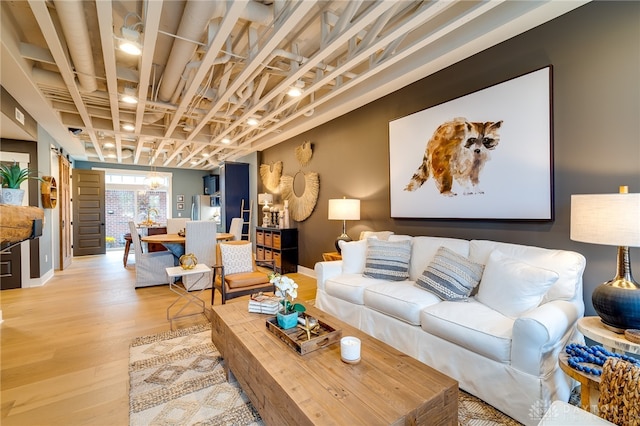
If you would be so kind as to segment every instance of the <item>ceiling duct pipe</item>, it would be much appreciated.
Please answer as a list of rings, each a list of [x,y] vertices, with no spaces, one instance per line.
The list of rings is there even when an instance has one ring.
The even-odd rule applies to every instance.
[[[191,60],[198,46],[189,40],[200,41],[208,24],[211,19],[223,17],[226,12],[226,2],[218,1],[189,0],[186,5],[177,33],[177,37],[174,41],[165,69],[159,91],[159,100],[169,102],[176,90],[185,67]],[[272,19],[272,12],[271,7],[252,1],[247,3],[239,18],[264,25],[270,23]]]
[[[80,86],[80,90],[86,93],[90,93],[97,90],[97,80],[95,76],[95,71],[89,33],[83,8],[85,2],[76,0],[72,1],[58,0],[54,0],[56,9],[67,44],[67,45]]]

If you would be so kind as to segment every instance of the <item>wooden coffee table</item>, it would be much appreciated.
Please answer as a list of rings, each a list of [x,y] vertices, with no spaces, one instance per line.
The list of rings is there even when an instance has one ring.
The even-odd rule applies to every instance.
[[[340,360],[340,342],[301,356],[266,328],[266,315],[249,313],[246,303],[237,302],[212,307],[212,340],[225,360],[225,369],[230,380],[236,379],[267,425],[314,425],[318,424],[351,425],[383,425],[423,424],[458,425],[458,383],[453,379],[373,338],[317,309],[307,306],[307,313],[342,330],[342,335],[356,336],[362,340],[361,363],[348,365]]]

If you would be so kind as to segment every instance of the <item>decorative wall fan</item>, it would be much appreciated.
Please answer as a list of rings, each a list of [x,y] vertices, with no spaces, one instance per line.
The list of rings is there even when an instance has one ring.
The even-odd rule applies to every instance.
[[[307,165],[313,155],[311,142],[306,140],[303,144],[295,148],[295,155],[297,159],[301,166]]]
[[[267,190],[274,193],[278,193],[280,191],[279,186],[283,168],[283,161],[279,161],[269,164],[264,164],[260,165],[259,171],[263,184]]]
[[[309,217],[313,211],[317,202],[319,191],[319,177],[317,173],[313,172],[305,173],[300,171],[294,176],[284,175],[280,180],[280,186],[283,199],[289,201],[289,213],[291,218],[296,221],[303,221]],[[293,187],[295,178],[301,172],[304,176],[305,188],[301,196],[296,195]]]

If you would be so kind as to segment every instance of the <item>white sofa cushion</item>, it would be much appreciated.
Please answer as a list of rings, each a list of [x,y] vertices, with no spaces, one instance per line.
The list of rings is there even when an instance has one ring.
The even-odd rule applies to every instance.
[[[577,294],[576,289],[581,288],[582,276],[586,262],[585,257],[576,252],[563,250],[555,250],[529,246],[484,240],[474,240],[470,241],[469,259],[479,263],[486,264],[492,251],[497,249],[505,255],[525,262],[531,265],[555,271],[559,274],[559,278],[551,287],[543,298],[542,304],[552,300],[571,300],[575,298],[582,299],[582,294]]]
[[[402,241],[394,242],[379,240],[372,237],[367,240],[367,247],[366,262],[363,274],[371,278],[380,279],[385,279],[391,281],[401,281],[406,280],[409,276],[409,264],[411,253],[411,241]]]
[[[364,302],[365,306],[395,318],[416,326],[420,326],[420,311],[425,307],[440,302],[440,299],[432,293],[424,291],[414,285],[416,284],[412,281],[394,282],[383,281],[369,286],[364,290]]]
[[[480,284],[477,295],[477,300],[508,317],[515,319],[527,311],[536,307],[540,304],[544,295],[558,279],[559,275],[553,271],[537,267],[507,256],[495,249],[489,257]]]
[[[359,240],[365,240],[368,238],[372,237],[377,238],[381,240],[388,240],[390,236],[394,234],[394,232],[392,231],[362,231],[359,236]]]
[[[445,301],[425,307],[420,313],[421,328],[425,331],[464,348],[499,362],[510,363],[512,332],[514,321],[496,311],[491,309],[471,297],[467,303]]]
[[[341,240],[339,242],[339,246],[341,250],[342,262],[342,272],[346,274],[362,274],[365,267],[367,244],[367,240],[361,240],[348,242]]]
[[[343,300],[359,305],[364,305],[364,300],[363,295],[364,291],[368,286],[387,281],[365,277],[361,274],[343,274],[325,281],[325,292],[330,295]]]
[[[412,238],[412,249],[409,273],[409,279],[415,281],[420,277],[425,269],[432,261],[440,247],[445,247],[465,257],[469,257],[469,241],[460,239],[423,236]]]
[[[475,263],[453,251],[445,247],[440,247],[432,261],[417,280],[416,285],[420,288],[424,289],[433,293],[443,300],[455,301],[466,300],[474,289],[478,284],[482,276],[484,265]]]

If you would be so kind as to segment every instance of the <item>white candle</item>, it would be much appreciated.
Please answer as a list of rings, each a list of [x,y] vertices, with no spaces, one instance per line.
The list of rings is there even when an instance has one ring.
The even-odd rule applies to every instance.
[[[346,336],[341,339],[341,358],[344,362],[351,363],[356,363],[360,361],[361,343],[360,339],[352,336]]]

